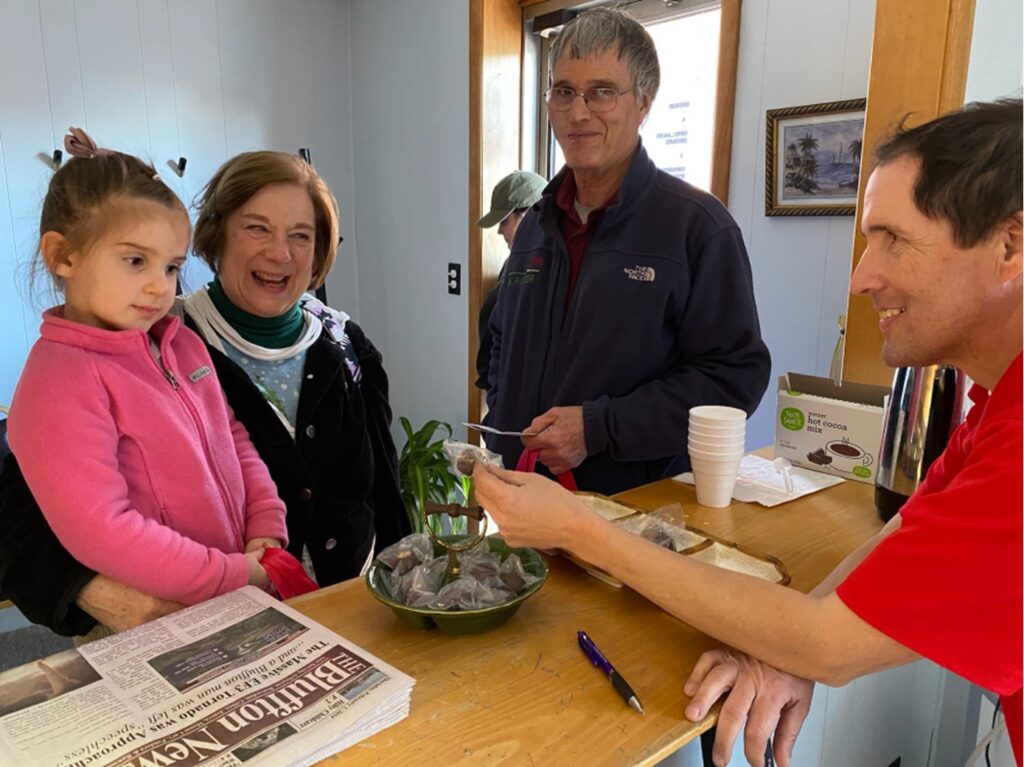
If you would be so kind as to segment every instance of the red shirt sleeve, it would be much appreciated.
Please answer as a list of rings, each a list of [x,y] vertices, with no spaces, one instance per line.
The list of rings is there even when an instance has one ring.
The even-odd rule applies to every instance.
[[[969,434],[974,442],[956,476],[938,476],[956,471],[946,460],[904,507],[900,529],[885,539],[837,589],[838,596],[859,617],[908,648],[979,685],[1005,696],[1017,692],[1022,685],[1022,474],[1023,454],[1019,406],[1010,417],[984,419],[973,432],[961,428],[956,448],[962,450]]]

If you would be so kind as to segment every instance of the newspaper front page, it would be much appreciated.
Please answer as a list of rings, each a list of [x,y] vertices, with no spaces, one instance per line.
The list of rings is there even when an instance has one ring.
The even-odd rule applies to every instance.
[[[248,586],[133,629],[0,674],[0,764],[69,767],[190,767],[194,765],[309,765],[407,717],[414,680],[369,653],[257,589]]]

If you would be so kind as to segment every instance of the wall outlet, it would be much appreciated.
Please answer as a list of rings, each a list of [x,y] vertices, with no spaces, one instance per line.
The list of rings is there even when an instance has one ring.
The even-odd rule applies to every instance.
[[[447,273],[448,293],[454,295],[461,295],[461,265],[456,263],[449,263]]]

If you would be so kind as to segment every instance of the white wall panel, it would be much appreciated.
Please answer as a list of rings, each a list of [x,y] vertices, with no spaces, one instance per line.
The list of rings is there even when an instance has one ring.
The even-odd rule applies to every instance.
[[[46,305],[32,306],[28,296],[28,272],[38,238],[40,203],[52,173],[47,161],[38,156],[49,157],[55,147],[50,115],[38,2],[34,0],[4,0],[0,5],[0,123],[0,166],[4,174],[4,189],[0,199],[0,305],[0,402],[9,402],[29,344],[37,337],[38,311]]]
[[[393,0],[384,4],[373,0],[353,0],[351,7],[351,47],[356,198],[355,221],[359,246],[360,320],[383,354],[391,380],[391,402],[396,415],[407,415],[417,426],[434,417],[456,424],[465,419],[467,358],[467,295],[448,295],[445,277],[447,262],[467,264],[468,134],[468,4],[463,0]]]
[[[966,90],[966,101],[985,101],[1003,97],[1020,97],[1023,77],[1022,69],[1022,28],[1024,24],[1024,4],[1019,0],[976,0],[975,19]]]
[[[826,376],[837,336],[836,316],[846,311],[853,229],[853,217],[768,217],[764,216],[765,112],[777,108],[866,96],[875,3],[852,0],[746,0],[742,14],[729,207],[740,226],[750,255],[763,334],[773,357],[773,378],[789,370]],[[774,442],[775,385],[771,385],[748,427],[747,447],[758,447]]]
[[[26,323],[28,319],[23,307],[22,294],[19,289],[19,282],[24,278],[14,246],[15,236],[9,215],[10,203],[4,157],[3,131],[0,129],[0,404],[9,405],[12,399],[15,383],[19,375],[29,344]]]
[[[199,192],[216,170],[228,157],[226,146],[223,95],[220,62],[220,44],[218,34],[217,4],[208,0],[170,0],[166,3],[171,55],[171,64],[178,145],[177,154],[172,157],[184,156],[187,161],[185,173],[180,181],[182,198],[190,207]],[[190,258],[183,273],[182,281],[185,290],[195,289],[210,280],[210,272],[199,259]]]
[[[147,114],[147,128],[150,151],[146,158],[151,161],[165,183],[185,200],[186,188],[183,180],[168,163],[175,163],[181,154],[179,137],[171,37],[168,8],[165,3],[139,2],[138,7],[138,24],[141,47],[143,84]]]
[[[75,0],[75,9],[83,98],[85,105],[85,128],[100,145],[147,157],[151,155],[146,97],[143,75],[143,62],[136,0]]]
[[[0,239],[0,403],[9,400],[29,346],[36,336],[39,311],[54,300],[46,295],[35,306],[28,300],[26,268],[37,240],[40,205],[52,172],[46,161],[70,125],[82,125],[103,145],[135,153],[154,162],[163,179],[189,204],[220,164],[237,151],[266,147],[293,152],[304,145],[312,148],[317,166],[343,201],[343,223],[349,236],[354,230],[347,0],[319,0],[301,4],[272,0],[74,0],[0,0]],[[184,276],[186,286],[197,287],[210,278],[206,267],[191,259]],[[349,261],[344,286],[355,305],[358,297],[354,259]],[[181,155],[189,160],[182,179],[167,166]]]
[[[54,148],[61,148],[65,134],[69,126],[83,126],[86,118],[83,94],[76,17],[76,5],[65,0],[39,0],[39,16],[45,62],[45,72],[50,110],[52,120]],[[64,160],[71,159],[65,154]]]
[[[338,13],[335,0],[318,0],[311,6],[312,98],[313,119],[310,147],[314,164],[330,186],[339,204],[341,234],[344,240],[326,285],[329,302],[359,319],[360,315],[358,255],[359,251],[355,223],[355,201],[353,128],[351,117],[352,102],[350,21],[348,12]]]
[[[307,7],[303,4],[282,3],[277,0],[218,0],[218,13],[228,155],[260,147],[266,147],[293,152],[310,144],[310,116],[313,112],[312,93],[312,26]]]

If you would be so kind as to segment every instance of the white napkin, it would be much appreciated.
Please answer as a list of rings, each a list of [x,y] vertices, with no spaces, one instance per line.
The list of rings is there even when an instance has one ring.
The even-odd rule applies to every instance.
[[[845,481],[842,477],[815,472],[797,467],[790,469],[793,486],[793,492],[787,494],[783,478],[770,461],[753,455],[745,455],[742,460],[732,498],[742,502],[755,502],[767,507],[772,507],[818,491]],[[672,478],[676,481],[694,485],[693,473],[687,471]]]

